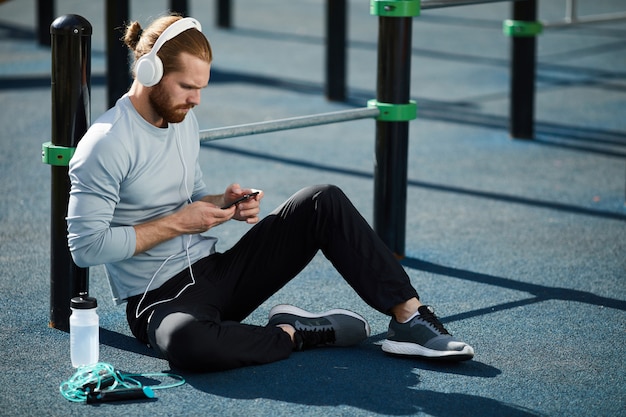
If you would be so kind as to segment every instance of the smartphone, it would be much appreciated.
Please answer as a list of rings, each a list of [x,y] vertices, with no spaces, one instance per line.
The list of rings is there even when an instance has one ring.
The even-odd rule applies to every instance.
[[[251,198],[259,194],[259,190],[251,193],[243,195],[243,196],[236,200],[220,208],[223,209],[227,209],[242,202]]]

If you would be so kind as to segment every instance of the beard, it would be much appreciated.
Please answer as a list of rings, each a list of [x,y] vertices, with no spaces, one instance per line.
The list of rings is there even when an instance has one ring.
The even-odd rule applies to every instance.
[[[173,106],[165,90],[161,84],[156,84],[149,93],[149,100],[151,105],[157,114],[164,119],[165,122],[170,123],[178,123],[182,122],[187,114],[186,110],[193,108],[193,105],[187,105]]]

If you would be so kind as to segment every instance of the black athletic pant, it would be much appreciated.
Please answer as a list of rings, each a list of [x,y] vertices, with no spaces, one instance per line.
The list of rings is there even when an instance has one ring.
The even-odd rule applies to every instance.
[[[245,325],[240,322],[299,273],[320,250],[356,292],[371,306],[386,315],[392,307],[418,295],[403,268],[340,189],[330,184],[305,188],[294,195],[272,213],[255,225],[228,251],[211,255],[195,263],[192,267],[196,282],[174,300],[156,305],[137,318],[135,314],[141,295],[129,298],[127,308],[127,318],[133,334],[142,342],[148,343],[166,358],[172,367],[190,371],[206,372],[272,362],[288,357],[293,349],[290,337],[280,328]],[[174,297],[192,279],[187,268],[160,287],[148,292],[140,308]]]

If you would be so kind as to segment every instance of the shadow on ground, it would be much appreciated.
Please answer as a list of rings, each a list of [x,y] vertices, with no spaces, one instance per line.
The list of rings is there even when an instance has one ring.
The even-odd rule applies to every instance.
[[[447,393],[421,388],[421,374],[432,371],[466,376],[472,378],[494,378],[502,372],[498,369],[477,361],[458,363],[426,363],[404,358],[394,358],[381,354],[379,347],[371,342],[374,337],[360,347],[348,349],[320,349],[292,355],[288,360],[264,366],[240,369],[219,374],[197,375],[185,375],[187,382],[199,390],[220,397],[242,400],[265,399],[310,406],[348,406],[379,414],[392,415],[413,415],[419,411],[434,416],[470,415],[517,416],[537,416],[535,412],[488,398],[451,392]]]

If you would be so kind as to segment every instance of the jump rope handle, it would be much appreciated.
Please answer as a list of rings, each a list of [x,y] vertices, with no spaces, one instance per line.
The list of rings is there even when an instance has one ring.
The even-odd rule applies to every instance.
[[[155,393],[150,387],[146,386],[147,387],[137,388],[119,389],[100,391],[95,391],[88,393],[86,402],[89,404],[118,401],[141,400],[155,398]]]

